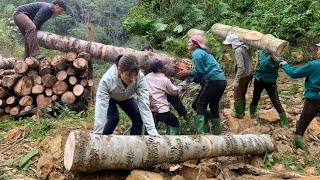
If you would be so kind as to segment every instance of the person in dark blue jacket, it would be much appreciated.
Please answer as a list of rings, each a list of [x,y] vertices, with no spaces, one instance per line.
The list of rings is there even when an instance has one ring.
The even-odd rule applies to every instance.
[[[193,51],[192,56],[193,64],[195,68],[189,71],[185,69],[177,73],[181,77],[190,77],[191,81],[198,83],[203,87],[194,102],[192,107],[196,112],[197,114],[194,118],[196,129],[196,134],[203,134],[208,132],[207,118],[205,118],[207,107],[209,105],[212,117],[212,121],[214,132],[217,135],[221,134],[220,122],[219,111],[219,103],[226,87],[226,78],[224,73],[220,66],[213,56],[208,50],[205,44],[204,38],[200,35],[194,35],[189,38],[188,43],[188,49]]]
[[[24,58],[31,56],[39,59],[41,58],[40,54],[40,50],[37,38],[37,30],[40,30],[43,23],[47,21],[53,15],[58,15],[62,13],[62,12],[66,10],[66,6],[64,0],[56,0],[52,3],[42,2],[36,2],[28,4],[22,5],[16,8],[13,16],[14,22],[18,27],[25,39],[25,49]]]
[[[295,143],[295,147],[304,149],[303,136],[307,128],[316,115],[320,114],[320,50],[317,53],[317,60],[311,61],[300,67],[294,67],[290,65],[285,61],[282,61],[280,64],[287,75],[292,78],[300,78],[305,77],[305,90],[304,94],[305,100],[303,109],[300,117],[296,125],[296,130],[294,134]]]

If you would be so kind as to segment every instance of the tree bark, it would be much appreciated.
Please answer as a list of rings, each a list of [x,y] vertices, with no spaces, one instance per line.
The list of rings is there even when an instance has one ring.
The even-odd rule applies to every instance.
[[[275,150],[272,139],[269,135],[242,135],[222,136],[208,135],[198,136],[194,135],[186,136],[166,136],[163,138],[156,138],[148,136],[119,136],[115,135],[109,136],[92,134],[82,131],[72,131],[69,135],[65,146],[64,163],[66,170],[71,171],[91,172],[106,169],[131,169],[152,167],[157,164],[166,163],[180,163],[189,160],[197,160],[205,158],[210,158],[218,156],[230,156],[250,154],[263,154],[267,152],[271,152]]]
[[[56,75],[57,80],[60,81],[64,81],[67,77],[68,75],[66,71],[64,70],[60,70],[62,71],[59,71]]]
[[[68,85],[63,81],[58,81],[53,85],[52,89],[54,93],[54,94],[58,95],[62,95],[68,88]]]
[[[25,106],[31,106],[33,102],[33,98],[30,96],[24,96],[20,99],[19,104],[19,105],[24,107]]]
[[[218,23],[215,23],[211,28],[212,33],[217,36],[224,38],[228,35],[231,34],[235,34],[245,43],[256,48],[261,49],[266,51],[268,50],[274,54],[280,56],[284,55],[285,51],[288,50],[289,46],[289,42],[277,38],[270,34],[266,34],[266,35],[256,31],[244,29],[237,27],[230,26]]]
[[[39,66],[39,61],[33,57],[29,57],[25,59],[25,63],[27,64],[30,69],[31,69],[35,68]]]
[[[22,96],[26,96],[31,94],[32,93],[33,83],[32,79],[30,77],[26,76],[23,77],[18,81],[14,87],[14,91],[16,95]]]
[[[76,98],[74,94],[72,92],[68,91],[64,93],[63,94],[61,97],[61,101],[66,104],[73,104],[75,102]]]
[[[46,87],[51,87],[55,84],[56,80],[56,77],[50,74],[47,74],[41,78],[41,81],[45,88]]]
[[[14,66],[15,72],[19,74],[23,74],[27,72],[28,70],[28,64],[24,62],[16,62]]]
[[[165,54],[156,53],[140,51],[129,48],[119,47],[109,45],[105,45],[100,43],[87,41],[65,36],[61,36],[51,33],[43,31],[38,31],[37,36],[39,43],[39,45],[45,48],[58,50],[64,52],[69,52],[71,51],[76,53],[80,53],[84,52],[89,53],[92,57],[103,60],[112,64],[118,56],[121,55],[132,54],[136,56],[140,61],[140,65],[142,69],[147,70],[149,69],[149,60],[155,57],[164,57],[162,56],[168,57],[168,64],[169,64],[166,68],[165,74],[169,76],[176,76],[176,70],[175,68],[177,61],[176,59]]]
[[[16,63],[16,59],[12,58],[8,58],[6,59],[2,59],[0,62],[0,69],[14,69],[14,64]]]

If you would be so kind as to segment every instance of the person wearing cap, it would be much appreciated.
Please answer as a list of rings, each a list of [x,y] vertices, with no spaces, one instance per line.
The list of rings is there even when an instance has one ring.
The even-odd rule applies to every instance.
[[[279,63],[284,59],[283,56],[276,56],[270,52],[267,52],[263,50],[262,49],[259,53],[258,58],[258,62],[254,77],[254,87],[252,101],[249,109],[251,118],[254,117],[256,110],[261,94],[264,89],[266,90],[273,104],[279,115],[281,122],[282,127],[288,129],[288,122],[286,114],[281,104],[278,94],[277,86],[276,82],[279,75],[278,76]]]
[[[182,117],[186,120],[188,121],[190,119],[188,113],[187,115],[187,111],[180,98],[178,95],[173,95],[167,94],[167,100],[173,107],[176,110],[180,117]],[[153,47],[152,49],[151,45],[145,45],[139,50],[147,52],[153,52]],[[149,70],[145,73],[149,73],[151,71]],[[170,81],[173,81],[170,79],[169,77]]]
[[[146,79],[144,75],[140,70],[140,66],[138,58],[131,54],[118,56],[116,60],[116,64],[111,66],[103,76],[100,81],[97,89],[96,98],[94,122],[94,129],[93,133],[107,135],[112,134],[119,121],[119,115],[117,105],[127,114],[132,121],[132,126],[130,131],[130,135],[142,135],[142,126],[144,125],[149,135],[159,137],[161,137],[156,130],[152,113],[149,107],[149,94]],[[136,101],[133,96],[135,93],[137,96]]]
[[[305,90],[304,94],[305,100],[302,112],[300,117],[296,125],[296,129],[294,133],[294,137],[295,147],[304,149],[303,136],[307,128],[311,122],[320,112],[320,75],[319,77],[320,71],[320,49],[318,49],[317,54],[317,60],[310,61],[303,65],[299,67],[294,67],[290,65],[285,61],[279,62],[284,71],[289,77],[294,78],[301,78],[305,77]],[[316,44],[319,46],[320,44]]]
[[[252,58],[251,51],[248,45],[244,44],[239,38],[237,35],[233,34],[229,34],[222,43],[227,45],[234,50],[235,57],[236,71],[234,82],[233,84],[234,88],[234,110],[231,114],[232,117],[237,118],[243,118],[245,110],[246,102],[245,96],[247,92],[248,87],[252,79],[253,75],[253,67],[252,62],[253,64]]]
[[[13,16],[14,22],[17,26],[25,39],[25,49],[24,58],[31,56],[41,60],[40,50],[37,38],[37,30],[40,30],[42,25],[53,15],[58,15],[62,13],[62,12],[66,10],[66,6],[64,0],[56,0],[52,3],[42,2],[35,2],[19,6],[15,10]]]
[[[188,49],[193,51],[192,56],[192,61],[195,68],[191,70],[181,70],[178,74],[181,78],[185,78],[190,77],[190,80],[201,85],[201,90],[194,101],[192,107],[196,112],[197,114],[194,118],[196,129],[196,134],[202,134],[210,132],[209,131],[208,121],[210,117],[213,126],[214,134],[219,135],[221,134],[220,120],[219,113],[219,103],[226,87],[226,78],[224,73],[220,66],[212,54],[205,45],[204,37],[200,35],[194,35],[189,38],[188,43]],[[210,112],[207,111],[208,104],[210,108]]]
[[[169,103],[167,99],[167,95],[175,96],[179,96],[179,93],[184,89],[186,85],[186,81],[183,81],[176,86],[171,82],[169,78],[166,77],[164,73],[165,67],[168,61],[166,57],[160,58],[153,58],[149,65],[151,72],[146,75],[146,78],[148,86],[150,102],[150,106],[155,118],[157,124],[158,122],[162,122],[170,126],[168,130],[167,134],[172,135],[179,135],[179,122],[176,116],[170,111],[170,107]]]

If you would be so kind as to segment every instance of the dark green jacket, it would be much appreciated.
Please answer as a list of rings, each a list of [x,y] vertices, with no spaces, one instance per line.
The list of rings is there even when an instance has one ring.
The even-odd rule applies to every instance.
[[[262,80],[264,82],[270,83],[275,82],[279,76],[278,74],[279,64],[283,59],[283,57],[281,56],[277,56],[279,62],[275,63],[272,58],[269,54],[261,50],[258,56],[258,63],[256,68],[255,77],[258,81]]]

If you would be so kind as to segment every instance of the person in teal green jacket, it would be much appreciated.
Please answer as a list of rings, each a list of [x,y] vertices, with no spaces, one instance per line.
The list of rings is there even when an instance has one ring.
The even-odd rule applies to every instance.
[[[226,87],[226,78],[224,73],[220,66],[211,53],[207,48],[205,44],[204,38],[200,35],[194,35],[189,38],[188,43],[188,49],[193,51],[192,56],[193,64],[196,69],[188,70],[183,70],[177,73],[182,78],[190,77],[191,81],[198,83],[202,86],[201,90],[191,107],[196,111],[197,114],[194,118],[196,129],[196,134],[203,134],[209,132],[208,119],[212,117],[212,121],[214,132],[217,135],[221,134],[220,122],[219,111],[219,103]],[[210,108],[210,112],[207,111],[208,104]]]
[[[286,114],[280,102],[278,94],[276,81],[279,75],[278,76],[279,63],[283,60],[282,56],[275,57],[275,55],[271,53],[266,52],[262,50],[259,54],[258,57],[258,62],[256,70],[254,77],[254,88],[252,101],[250,105],[250,118],[254,117],[256,110],[261,94],[264,89],[266,90],[274,106],[279,114],[281,122],[282,127],[288,129],[288,122]]]
[[[303,136],[307,128],[316,115],[320,114],[320,55],[318,52],[317,56],[318,60],[311,61],[300,67],[294,67],[290,65],[285,61],[282,61],[280,64],[287,75],[292,78],[300,78],[305,77],[305,91],[304,95],[305,99],[304,106],[300,117],[296,125],[296,130],[294,134],[295,143],[295,147],[304,149]]]

